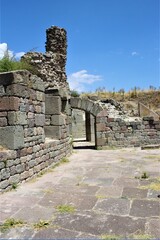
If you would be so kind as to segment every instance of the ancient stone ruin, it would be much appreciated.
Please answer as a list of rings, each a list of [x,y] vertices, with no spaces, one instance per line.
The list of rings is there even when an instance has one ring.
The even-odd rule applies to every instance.
[[[26,54],[23,58],[29,60],[36,70],[38,74],[34,75],[27,71],[16,71],[0,74],[0,182],[0,187],[1,191],[11,189],[14,185],[31,178],[43,170],[53,165],[72,152],[72,109],[83,110],[85,115],[84,134],[87,141],[94,141],[96,149],[107,147],[118,147],[139,146],[151,144],[160,144],[160,121],[151,117],[138,118],[130,117],[121,109],[119,104],[112,100],[107,100],[106,102],[94,101],[88,99],[74,98],[70,96],[70,92],[66,77],[65,67],[66,61],[66,53],[67,43],[65,30],[57,27],[52,27],[47,30],[46,53],[44,54],[35,52]]]

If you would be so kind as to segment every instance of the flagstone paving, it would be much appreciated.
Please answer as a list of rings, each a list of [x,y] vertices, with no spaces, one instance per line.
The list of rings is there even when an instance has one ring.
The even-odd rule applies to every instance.
[[[1,239],[7,239],[11,238],[18,239],[81,239],[112,239],[118,238],[139,239],[151,239],[160,238],[160,149],[148,150],[142,150],[139,148],[127,148],[129,149],[106,150],[97,151],[93,149],[78,149],[68,158],[69,162],[48,170],[45,174],[30,181],[22,184],[16,189],[0,195],[0,227],[1,231],[0,236]],[[21,220],[18,224],[13,224]]]

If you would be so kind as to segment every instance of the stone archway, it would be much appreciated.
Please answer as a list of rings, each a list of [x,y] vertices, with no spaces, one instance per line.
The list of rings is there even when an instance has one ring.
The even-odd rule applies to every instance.
[[[98,124],[97,120],[97,116],[100,112],[104,111],[103,110],[102,106],[98,103],[96,103],[88,99],[81,98],[75,97],[73,97],[70,99],[71,109],[76,109],[81,110],[85,112],[85,116],[86,134],[86,139],[87,141],[91,141],[92,137],[91,135],[92,133],[91,127],[92,128],[94,127],[94,134],[95,148],[97,148],[97,124]],[[92,126],[91,123],[91,114],[94,118],[94,126]]]

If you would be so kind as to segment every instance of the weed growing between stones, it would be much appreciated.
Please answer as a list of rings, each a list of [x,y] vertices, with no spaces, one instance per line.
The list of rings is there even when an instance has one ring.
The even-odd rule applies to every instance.
[[[13,190],[17,189],[18,185],[17,183],[13,183],[12,185],[12,189],[15,189]]]
[[[21,220],[16,219],[12,218],[10,218],[6,220],[0,227],[0,231],[3,232],[11,228],[13,228],[21,226],[25,224],[26,223]]]
[[[50,188],[42,190],[44,193],[50,194],[54,193],[54,190]]]
[[[145,179],[149,178],[149,174],[148,176],[147,172],[143,172],[142,176],[141,174],[141,179]]]
[[[122,239],[122,237],[121,236],[111,235],[103,234],[105,235],[101,235],[101,239],[106,240],[115,240]]]
[[[33,227],[36,229],[45,228],[49,227],[50,223],[50,221],[42,220],[38,221],[40,222],[34,224]]]
[[[74,206],[70,205],[60,205],[55,208],[59,211],[57,212],[64,213],[74,213],[76,210]]]
[[[68,158],[65,157],[63,158],[58,162],[52,166],[52,170],[53,169],[61,165],[62,164],[69,163],[70,162]]]
[[[138,240],[143,239],[147,240],[154,239],[153,236],[146,234],[137,234],[139,235],[135,234],[137,235],[131,235],[130,238],[133,239],[140,239]]]
[[[96,198],[99,199],[106,199],[108,197],[104,195],[96,195]]]
[[[147,185],[139,187],[141,189],[150,189],[156,191],[160,191],[160,178],[159,177],[155,179],[155,181]]]

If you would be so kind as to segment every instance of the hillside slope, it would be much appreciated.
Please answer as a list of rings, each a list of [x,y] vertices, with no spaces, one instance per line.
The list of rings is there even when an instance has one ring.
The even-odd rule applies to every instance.
[[[135,91],[125,92],[121,91],[117,92],[104,92],[106,91],[91,93],[85,93],[80,96],[84,97],[88,97],[89,99],[96,100],[103,100],[112,98],[113,99],[119,102],[123,106],[125,110],[129,111],[130,114],[135,116],[136,115],[138,114],[138,102],[140,102],[142,103],[149,108],[160,115],[160,90],[147,90],[145,91]]]

